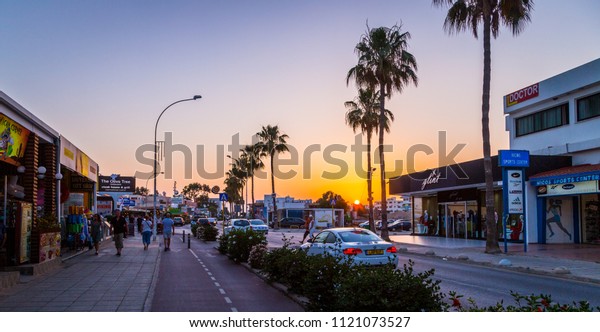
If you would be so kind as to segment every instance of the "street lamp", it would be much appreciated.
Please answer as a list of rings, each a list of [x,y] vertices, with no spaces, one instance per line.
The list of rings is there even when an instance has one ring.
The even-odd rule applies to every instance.
[[[196,100],[202,97],[199,95],[195,95],[191,98],[184,99],[174,102],[165,108],[160,114],[157,120],[155,125],[154,140],[154,152],[153,181],[154,188],[153,197],[153,241],[156,241],[157,224],[156,207],[157,200],[156,195],[157,190],[156,189],[157,183],[156,178],[157,180],[157,127],[160,119],[167,109],[174,105],[182,102]]]

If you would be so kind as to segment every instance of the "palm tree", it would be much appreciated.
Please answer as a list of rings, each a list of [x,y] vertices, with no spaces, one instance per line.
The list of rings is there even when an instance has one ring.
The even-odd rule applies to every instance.
[[[367,26],[367,31],[356,46],[355,51],[358,56],[358,64],[350,69],[346,78],[347,85],[353,77],[357,86],[379,90],[379,148],[381,184],[382,218],[382,228],[381,235],[383,239],[390,240],[387,228],[387,214],[385,168],[384,151],[384,135],[386,120],[385,97],[389,99],[394,91],[401,93],[405,87],[411,83],[418,85],[418,79],[416,75],[417,65],[415,57],[407,51],[407,42],[410,37],[410,33],[401,31],[401,26],[395,25],[391,28],[383,27],[371,29]]]
[[[262,158],[266,156],[262,153],[258,144],[253,144],[251,145],[246,145],[242,151],[243,154],[245,154],[247,162],[249,162],[249,165],[246,165],[251,179],[251,195],[252,199],[251,210],[251,217],[255,218],[254,211],[255,198],[254,193],[254,177],[255,171],[259,170],[264,168],[264,164]]]
[[[276,197],[274,177],[274,158],[277,154],[289,151],[286,140],[290,137],[286,134],[281,134],[277,124],[276,126],[267,125],[266,127],[262,125],[262,130],[257,133],[259,140],[258,145],[259,143],[260,150],[265,156],[269,156],[270,161],[273,207],[273,219],[275,227],[278,228]]]
[[[483,23],[484,64],[482,103],[482,128],[485,182],[486,186],[485,202],[486,210],[486,253],[499,253],[498,237],[494,214],[495,210],[494,205],[493,181],[489,126],[489,119],[491,75],[491,36],[497,38],[499,31],[500,24],[510,27],[515,37],[523,30],[526,23],[530,21],[530,14],[533,9],[533,1],[529,0],[433,0],[434,5],[440,7],[449,7],[444,23],[444,29],[449,33],[457,33],[469,30],[473,33],[474,37],[478,38],[479,23]]]
[[[238,204],[242,201],[242,197],[241,192],[243,188],[244,182],[244,178],[240,169],[235,166],[235,163],[231,170],[227,171],[226,176],[224,183],[227,187],[223,190],[228,194],[228,200],[230,204],[230,214],[233,214],[233,204]]]
[[[377,133],[379,129],[379,115],[378,111],[379,105],[379,93],[375,92],[371,89],[358,89],[359,95],[354,101],[348,101],[344,104],[348,111],[346,114],[346,123],[356,132],[359,128],[367,137],[367,160],[368,164],[367,179],[368,191],[369,213],[369,225],[371,230],[375,231],[375,224],[373,214],[372,181],[372,173],[373,171],[371,159],[371,141],[373,133]],[[390,122],[394,120],[394,115],[389,110],[385,110],[386,122],[384,125],[385,129],[389,134],[390,126]]]

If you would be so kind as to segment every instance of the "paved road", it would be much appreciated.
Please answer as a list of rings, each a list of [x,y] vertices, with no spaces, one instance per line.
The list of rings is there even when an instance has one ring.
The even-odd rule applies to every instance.
[[[161,253],[158,281],[155,288],[151,311],[172,312],[183,312],[194,311],[209,312],[213,311],[222,312],[232,311],[249,312],[290,312],[303,311],[302,307],[279,291],[268,285],[261,279],[241,265],[234,263],[215,249],[216,242],[205,243],[196,239],[191,240],[189,250],[181,237],[181,230],[190,227],[177,228],[178,233],[172,241],[171,251]]]
[[[563,304],[569,304],[574,301],[587,300],[594,306],[600,306],[600,288],[598,284],[573,281],[568,281],[550,276],[536,275],[478,265],[462,264],[424,256],[409,256],[403,255],[400,264],[407,263],[409,258],[415,262],[414,268],[417,273],[433,268],[435,269],[434,279],[441,280],[441,285],[443,292],[455,291],[464,295],[464,299],[472,297],[479,306],[494,305],[501,300],[506,304],[515,304],[510,292],[515,291],[523,295],[538,294],[550,294],[554,301]]]

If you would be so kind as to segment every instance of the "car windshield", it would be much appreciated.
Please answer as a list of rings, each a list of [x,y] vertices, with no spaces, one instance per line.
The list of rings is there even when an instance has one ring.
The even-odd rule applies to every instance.
[[[234,226],[248,226],[249,224],[250,223],[246,220],[237,220],[235,221],[234,222]]]
[[[263,221],[261,220],[252,220],[249,222],[253,225],[264,225]]]
[[[366,242],[381,241],[381,239],[376,235],[372,233],[361,230],[353,230],[340,232],[339,231],[339,235],[343,242]]]

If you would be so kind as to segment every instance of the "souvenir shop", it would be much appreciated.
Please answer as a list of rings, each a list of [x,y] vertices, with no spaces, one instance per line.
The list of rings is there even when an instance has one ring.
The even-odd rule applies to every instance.
[[[483,159],[470,161],[409,174],[390,179],[389,190],[390,195],[410,196],[412,203],[412,215],[413,231],[414,235],[470,239],[486,239],[486,231],[485,185]],[[492,156],[494,191],[494,205],[497,218],[496,223],[499,236],[503,238],[506,233],[509,240],[522,241],[523,228],[519,228],[518,220],[511,220],[507,226],[507,232],[503,232],[501,218],[503,212],[502,175],[497,156]],[[571,164],[571,158],[562,156],[531,156],[530,166],[525,175],[535,174]]]
[[[57,217],[58,207],[57,189],[61,176],[58,170],[58,154],[59,134],[4,93],[0,91],[0,189],[0,263],[0,269],[12,270],[27,265],[37,264],[53,260],[60,255],[60,227]]]
[[[93,214],[97,212],[97,200],[96,196],[98,177],[98,164],[95,162],[63,136],[60,136],[61,152],[60,156],[61,170],[63,176],[60,189],[60,218],[63,234],[63,240],[62,242],[63,250],[82,250],[88,245],[89,237],[89,220]]]

